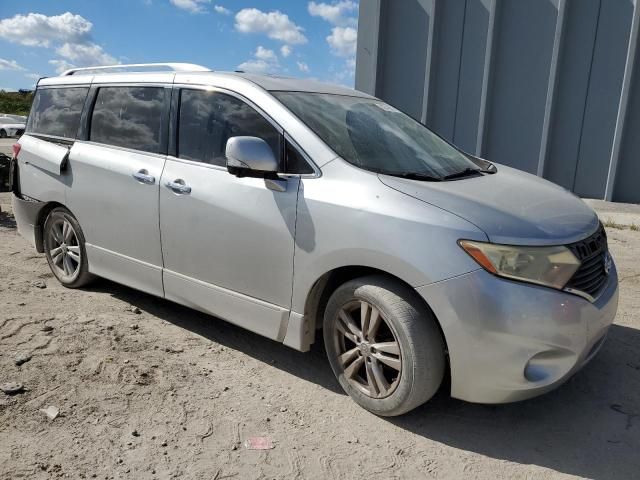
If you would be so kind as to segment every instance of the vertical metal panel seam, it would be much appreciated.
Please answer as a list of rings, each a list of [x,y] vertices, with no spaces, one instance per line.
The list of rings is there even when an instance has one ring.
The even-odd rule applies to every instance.
[[[545,165],[548,154],[548,145],[551,120],[551,116],[555,101],[555,93],[558,80],[558,74],[557,70],[564,33],[565,25],[565,16],[567,5],[567,0],[559,0],[558,6],[558,10],[551,61],[549,72],[549,77],[545,107],[542,130],[541,144],[539,154],[537,170],[537,175],[543,177]]]
[[[437,14],[437,0],[431,0],[431,11],[429,17],[429,28],[425,66],[425,70],[423,92],[421,119],[421,123],[427,126],[427,120],[429,109],[430,89],[431,85],[432,67],[433,52],[435,37],[435,18]]]
[[[375,55],[371,56],[375,58],[375,64],[373,68],[373,76],[374,76],[372,84],[373,86],[373,91],[370,93],[374,96],[377,96],[378,88],[379,71],[380,65],[381,45],[382,41],[381,28],[382,14],[383,4],[384,0],[377,0],[377,4],[375,20],[376,40],[374,44],[375,51]]]
[[[497,12],[497,6],[498,0],[491,0],[487,32],[487,41],[485,53],[485,57],[483,75],[483,81],[481,95],[481,101],[479,115],[479,119],[475,154],[481,157],[483,154],[487,116],[488,112],[487,99],[491,77],[492,64],[493,60],[494,40],[496,28],[495,27]]]
[[[459,53],[457,82],[456,89],[456,95],[454,109],[454,116],[452,130],[450,139],[454,144],[456,141],[456,135],[458,111],[458,108],[460,96],[460,88],[462,76],[462,62],[464,49],[464,45],[466,26],[466,20],[468,1],[470,0],[465,0],[463,12],[461,34],[460,48]]]
[[[584,99],[583,109],[578,140],[579,140],[577,156],[571,187],[571,191],[575,192],[576,181],[578,170],[580,163],[580,158],[581,154],[586,116],[587,106],[591,89],[591,80],[595,55],[596,46],[600,29],[600,18],[602,7],[602,0],[599,0],[595,33],[593,39],[591,56],[587,78],[587,86]]]
[[[363,46],[362,48],[370,53],[371,63],[370,68],[363,74],[361,73],[363,68],[358,60],[362,55],[357,55],[356,60],[356,89],[359,89],[371,95],[376,95],[377,82],[378,78],[378,68],[380,51],[379,47],[381,39],[380,30],[380,24],[381,4],[382,0],[367,0],[366,5],[372,5],[375,13],[371,30],[372,36],[376,40],[372,42],[370,51]],[[357,81],[362,76],[368,79],[368,88],[363,88],[362,84]],[[358,44],[365,39],[363,34],[358,37]],[[361,2],[359,6],[361,10],[365,8],[365,3]],[[367,29],[358,27],[361,33]],[[359,22],[364,15],[359,14]]]
[[[613,196],[618,163],[621,151],[630,93],[632,79],[634,72],[635,61],[638,44],[638,34],[640,19],[640,8],[638,5],[638,0],[635,0],[634,5],[633,16],[628,47],[624,74],[614,135],[613,145],[609,165],[604,200],[611,201]]]

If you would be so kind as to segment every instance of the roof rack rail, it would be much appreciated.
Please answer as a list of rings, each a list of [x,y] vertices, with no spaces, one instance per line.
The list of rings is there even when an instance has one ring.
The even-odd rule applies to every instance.
[[[78,68],[74,68],[67,70],[60,75],[63,76],[68,76],[73,75],[79,72],[91,72],[96,71],[96,73],[112,73],[120,71],[142,71],[141,68],[144,69],[159,67],[165,68],[175,72],[211,71],[209,68],[196,64],[182,63],[146,63],[144,64],[127,64],[104,66],[98,66]]]

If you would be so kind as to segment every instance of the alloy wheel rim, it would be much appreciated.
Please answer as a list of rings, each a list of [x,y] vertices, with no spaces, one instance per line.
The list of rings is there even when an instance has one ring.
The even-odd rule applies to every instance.
[[[400,380],[402,367],[402,356],[399,343],[394,332],[381,313],[375,306],[363,300],[350,302],[342,307],[334,324],[333,336],[337,354],[337,360],[348,383],[366,395],[372,398],[385,398],[392,394],[398,386]]]
[[[49,253],[52,265],[59,277],[68,281],[73,280],[77,275],[80,269],[81,261],[81,252],[76,232],[70,222],[64,218],[54,220],[49,233]]]

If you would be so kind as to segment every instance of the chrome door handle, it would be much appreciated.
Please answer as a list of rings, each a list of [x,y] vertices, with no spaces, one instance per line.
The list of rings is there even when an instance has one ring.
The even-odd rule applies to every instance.
[[[176,193],[183,194],[187,194],[191,193],[191,187],[185,184],[183,180],[179,179],[178,179],[174,181],[167,181],[166,186]]]
[[[149,175],[148,171],[146,169],[142,169],[132,174],[133,178],[137,180],[142,183],[149,184],[154,184],[155,182],[155,177],[151,175]]]

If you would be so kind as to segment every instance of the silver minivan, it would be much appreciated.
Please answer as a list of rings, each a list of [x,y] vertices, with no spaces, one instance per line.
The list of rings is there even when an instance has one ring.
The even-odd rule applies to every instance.
[[[554,389],[592,359],[602,345],[617,310],[618,283],[605,232],[594,211],[569,192],[535,176],[464,153],[392,106],[358,91],[314,81],[248,74],[215,72],[185,63],[73,69],[58,77],[39,80],[25,133],[15,146],[12,172],[13,206],[19,232],[45,254],[54,276],[65,286],[77,289],[97,275],[210,314],[301,351],[307,351],[321,329],[330,365],[343,389],[359,404],[377,415],[398,416],[432,398],[447,376],[451,396],[472,402],[501,403],[525,399]]]

